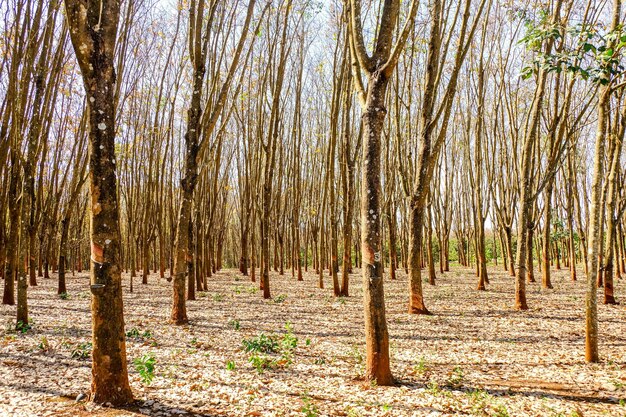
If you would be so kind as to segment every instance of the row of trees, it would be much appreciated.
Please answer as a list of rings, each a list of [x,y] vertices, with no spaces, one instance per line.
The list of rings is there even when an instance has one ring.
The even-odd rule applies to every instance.
[[[603,286],[605,304],[615,303],[613,279],[626,272],[624,170],[621,161],[626,120],[623,103],[622,49],[626,44],[620,0],[610,4],[559,0],[505,4],[491,0],[385,2],[241,1],[191,0],[171,8],[153,0],[51,0],[0,0],[3,12],[0,76],[0,211],[3,215],[0,244],[5,304],[17,304],[17,322],[28,323],[28,286],[58,270],[58,293],[66,292],[66,269],[90,269],[93,319],[93,400],[122,404],[133,398],[127,380],[123,325],[122,270],[130,271],[129,291],[140,270],[142,284],[149,284],[151,270],[173,283],[171,322],[188,323],[185,303],[210,285],[210,276],[222,267],[235,267],[260,285],[264,299],[271,297],[270,268],[301,281],[308,267],[315,271],[322,289],[328,272],[335,296],[348,296],[351,267],[362,267],[364,293],[368,376],[382,385],[394,383],[390,368],[383,285],[384,271],[393,279],[402,267],[408,275],[408,313],[430,314],[422,293],[423,267],[430,284],[436,284],[436,256],[440,275],[449,270],[452,250],[462,265],[475,268],[477,290],[488,289],[487,261],[502,259],[502,267],[515,277],[515,308],[527,310],[526,283],[535,281],[533,262],[538,259],[543,288],[552,288],[550,270],[563,264],[577,280],[576,264],[583,264],[587,279],[587,361],[598,362],[596,290]]]

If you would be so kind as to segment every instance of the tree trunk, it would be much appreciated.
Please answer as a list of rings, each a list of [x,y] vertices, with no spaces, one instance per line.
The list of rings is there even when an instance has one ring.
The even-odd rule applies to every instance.
[[[8,200],[9,202],[9,229],[8,238],[5,243],[6,256],[4,268],[4,281],[3,304],[8,305],[15,305],[15,289],[16,269],[18,260],[19,246],[21,203],[22,201],[20,189],[20,178],[18,162],[18,158],[14,150],[11,153],[11,167],[10,171]]]
[[[126,404],[132,401],[132,393],[128,382],[126,356],[122,293],[121,283],[119,210],[117,195],[117,180],[115,170],[115,107],[114,94],[116,78],[113,63],[119,14],[119,2],[105,0],[101,2],[92,1],[87,9],[82,1],[65,0],[71,38],[82,73],[87,98],[89,117],[89,156],[91,199],[90,221],[91,249],[92,335],[93,351],[91,398],[96,403]]]
[[[59,260],[58,283],[58,287],[57,294],[67,293],[66,282],[65,278],[67,261],[66,262],[67,254],[67,243],[69,232],[70,220],[71,219],[67,217],[62,220],[61,237],[60,236],[59,250]]]
[[[390,367],[388,332],[386,321],[381,256],[382,250],[380,209],[381,195],[381,183],[380,179],[381,163],[381,137],[386,113],[385,106],[385,92],[388,82],[384,74],[374,74],[369,81],[368,90],[368,102],[363,114],[363,157],[364,164],[362,176],[361,203],[361,238],[363,265],[362,271],[365,306],[365,325],[367,356],[366,370],[368,378],[376,380],[379,385],[389,385],[393,383]]]

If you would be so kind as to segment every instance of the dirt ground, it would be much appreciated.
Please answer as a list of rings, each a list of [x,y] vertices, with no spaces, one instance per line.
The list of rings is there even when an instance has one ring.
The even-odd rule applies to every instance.
[[[456,268],[440,276],[436,286],[424,285],[426,302],[433,316],[411,316],[407,314],[407,275],[400,271],[398,280],[385,282],[393,373],[398,382],[396,387],[378,387],[363,380],[364,354],[362,295],[359,274],[351,275],[351,297],[337,299],[332,296],[332,282],[326,277],[326,290],[317,288],[317,277],[309,272],[302,283],[275,273],[270,277],[274,300],[264,301],[256,286],[236,271],[223,271],[210,278],[209,290],[187,304],[191,325],[181,327],[169,326],[170,284],[152,274],[148,286],[135,279],[135,292],[130,294],[126,275],[124,296],[130,381],[138,403],[122,411],[75,401],[79,394],[88,393],[90,381],[90,323],[88,277],[85,273],[69,278],[67,300],[56,295],[56,275],[28,291],[33,328],[25,333],[13,331],[15,308],[2,305],[0,311],[3,328],[0,344],[0,416],[85,416],[89,415],[214,416],[425,416],[458,415],[521,416],[626,416],[626,307],[599,305],[601,364],[584,363],[584,281],[570,282],[566,271],[553,272],[554,290],[541,290],[538,283],[528,287],[529,312],[513,312],[513,280],[499,267],[490,267],[491,282],[486,292],[474,291],[476,280],[471,269]],[[154,378],[149,385],[143,382],[132,361],[148,353],[155,358]],[[277,354],[243,350],[244,341],[253,342],[262,333],[275,342]],[[615,285],[618,299],[626,298],[626,284],[623,279]]]

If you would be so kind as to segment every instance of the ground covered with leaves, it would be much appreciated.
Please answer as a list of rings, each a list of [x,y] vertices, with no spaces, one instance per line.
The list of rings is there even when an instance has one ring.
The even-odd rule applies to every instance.
[[[45,415],[258,416],[425,416],[429,415],[542,416],[626,416],[626,308],[599,304],[601,364],[584,363],[584,281],[571,282],[565,270],[553,273],[553,290],[541,290],[538,283],[528,287],[529,312],[512,311],[514,280],[499,267],[490,268],[491,282],[486,292],[475,291],[476,280],[471,269],[456,268],[438,277],[437,286],[424,285],[426,302],[433,316],[407,315],[407,276],[400,271],[398,280],[385,282],[386,299],[395,387],[379,387],[364,380],[364,337],[360,275],[351,275],[351,297],[334,299],[330,279],[325,277],[327,289],[318,289],[317,277],[309,271],[303,282],[273,273],[271,279],[273,300],[263,300],[256,284],[236,271],[223,271],[210,278],[208,292],[198,293],[198,300],[188,302],[189,326],[169,326],[170,284],[152,274],[148,285],[135,284],[135,292],[128,292],[128,276],[124,276],[124,296],[130,381],[138,403],[125,410],[94,406],[81,399],[88,394],[90,381],[90,323],[88,275],[70,276],[67,296],[57,296],[55,279],[39,279],[39,286],[29,289],[32,328],[14,331],[14,307],[1,306],[0,314],[4,328],[0,344],[0,415]],[[615,289],[619,299],[626,295],[626,282],[618,281]]]

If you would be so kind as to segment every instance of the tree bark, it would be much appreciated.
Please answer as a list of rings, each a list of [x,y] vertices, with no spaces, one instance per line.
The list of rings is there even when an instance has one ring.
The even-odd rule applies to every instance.
[[[91,222],[91,266],[90,271],[92,299],[92,371],[91,400],[97,403],[110,403],[114,405],[122,405],[131,402],[133,398],[128,382],[121,281],[119,212],[117,194],[117,180],[115,172],[115,106],[114,93],[116,78],[113,61],[120,10],[119,2],[113,0],[89,1],[86,6],[82,0],[65,0],[66,11],[71,38],[81,71],[87,98],[89,117],[89,157],[91,200],[90,218]]]

